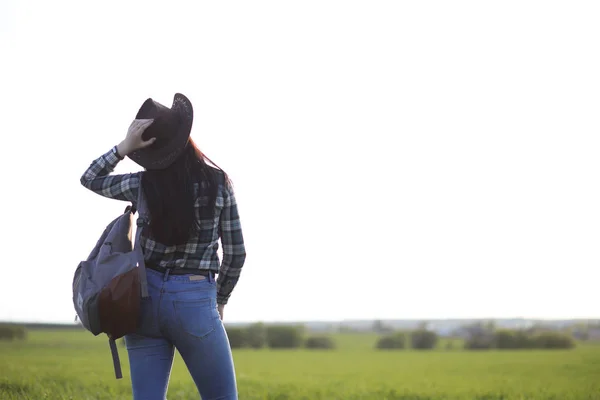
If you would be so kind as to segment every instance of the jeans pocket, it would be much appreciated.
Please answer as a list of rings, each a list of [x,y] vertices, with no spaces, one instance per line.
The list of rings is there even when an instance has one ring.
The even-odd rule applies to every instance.
[[[175,301],[173,303],[178,324],[180,329],[186,333],[197,338],[204,338],[215,330],[215,313],[217,313],[211,298],[197,300]]]

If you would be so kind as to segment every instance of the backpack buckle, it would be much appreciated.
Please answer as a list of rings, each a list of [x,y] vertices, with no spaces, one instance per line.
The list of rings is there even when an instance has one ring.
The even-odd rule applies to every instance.
[[[147,224],[147,220],[144,218],[140,216],[138,216],[136,223],[137,227],[142,227]]]

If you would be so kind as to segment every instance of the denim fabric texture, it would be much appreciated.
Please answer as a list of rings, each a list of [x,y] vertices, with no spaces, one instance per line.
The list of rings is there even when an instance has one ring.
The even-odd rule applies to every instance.
[[[198,389],[202,400],[233,400],[238,399],[233,359],[227,335],[217,310],[217,292],[214,277],[205,277],[198,275],[172,275],[151,270],[147,270],[149,297],[143,300],[141,314],[141,323],[137,332],[126,336],[125,340],[129,357],[134,400],[165,400],[174,356],[175,348],[180,353]]]

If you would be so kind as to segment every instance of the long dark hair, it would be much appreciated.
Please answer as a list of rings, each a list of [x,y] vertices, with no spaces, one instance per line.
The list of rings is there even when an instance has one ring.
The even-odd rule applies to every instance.
[[[142,184],[150,215],[149,232],[152,239],[167,246],[183,244],[194,234],[198,231],[199,223],[195,208],[196,196],[207,199],[201,203],[201,215],[203,219],[213,216],[219,181],[229,182],[227,175],[207,157],[200,151],[191,138],[182,153],[167,169],[157,170],[146,170],[142,175]],[[210,162],[215,168],[208,165],[206,161]],[[198,193],[194,190],[197,185]]]

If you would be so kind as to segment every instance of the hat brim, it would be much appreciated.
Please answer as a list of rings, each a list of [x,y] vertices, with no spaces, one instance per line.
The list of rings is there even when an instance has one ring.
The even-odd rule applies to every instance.
[[[176,92],[171,109],[180,115],[180,123],[168,145],[161,148],[155,148],[151,145],[145,148],[135,151],[128,155],[130,159],[146,169],[163,169],[172,164],[183,151],[189,139],[193,122],[193,110],[192,105],[188,98],[182,94]]]

